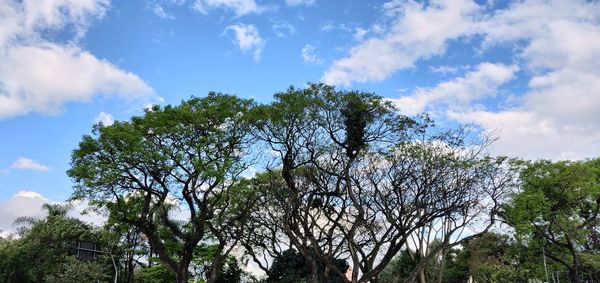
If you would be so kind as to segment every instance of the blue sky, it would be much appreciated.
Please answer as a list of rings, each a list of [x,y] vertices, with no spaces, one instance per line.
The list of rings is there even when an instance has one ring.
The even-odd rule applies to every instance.
[[[94,123],[128,119],[150,104],[176,104],[192,95],[201,96],[210,91],[221,91],[267,103],[275,92],[284,90],[291,85],[302,87],[305,83],[322,81],[342,88],[372,91],[390,99],[406,114],[429,113],[443,124],[469,123],[500,137],[491,150],[495,153],[528,158],[579,159],[600,156],[600,120],[597,113],[600,108],[600,2],[578,0],[544,0],[502,1],[442,0],[420,1],[406,0],[372,1],[296,0],[278,1],[244,0],[148,0],[126,1],[94,0],[2,0],[0,6],[0,230],[14,217],[43,201],[63,201],[70,196],[72,183],[65,172],[69,167],[70,153]]]

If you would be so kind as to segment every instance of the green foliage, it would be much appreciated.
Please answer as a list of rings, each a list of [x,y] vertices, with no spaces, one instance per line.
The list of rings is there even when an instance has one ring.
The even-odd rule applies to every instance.
[[[121,223],[132,226],[144,234],[163,263],[176,274],[178,283],[185,281],[194,250],[201,241],[218,241],[220,245],[218,252],[224,252],[226,246],[241,235],[246,213],[252,204],[252,195],[240,176],[246,169],[251,136],[252,118],[250,111],[254,103],[234,96],[210,92],[207,97],[199,98],[193,97],[177,106],[154,107],[142,116],[108,126],[96,125],[93,130],[93,135],[86,135],[72,154],[71,168],[67,173],[76,183],[73,199],[87,199],[94,205],[108,208],[111,223]],[[172,212],[175,208],[186,214],[186,220],[172,218]]]
[[[379,277],[380,282],[405,282],[413,271],[421,259],[420,255],[408,250],[402,250],[386,267]],[[469,270],[467,262],[468,256],[463,250],[452,249],[447,252],[444,258],[444,268],[442,272],[442,282],[446,283],[461,282],[465,282],[468,280]],[[432,262],[426,265],[424,272],[425,278],[427,282],[437,282],[440,269],[440,262]]]
[[[245,275],[245,273],[237,260],[233,257],[229,257],[226,261],[224,265],[222,265],[215,281],[215,283],[238,283],[242,282],[242,279]]]
[[[59,265],[57,270],[46,270],[49,274],[44,277],[44,282],[51,283],[69,283],[92,282],[110,282],[114,275],[111,273],[107,273],[106,267],[97,261],[86,261],[80,260],[73,256],[66,257],[66,261]]]
[[[170,283],[175,282],[175,274],[171,272],[168,268],[167,268],[162,264],[158,263],[150,267],[144,267],[138,271],[137,278],[136,282],[143,283]]]
[[[270,275],[267,280],[267,282],[289,283],[298,282],[309,281],[311,274],[311,270],[305,259],[294,250],[290,249],[283,252],[280,257],[275,258],[270,269]]]
[[[93,276],[101,272],[107,274],[113,274],[113,267],[110,259],[102,256],[92,263],[77,263],[73,257],[78,241],[94,242],[103,246],[102,233],[79,220],[66,217],[67,210],[63,207],[55,205],[46,205],[49,214],[45,219],[35,220],[29,223],[30,226],[24,228],[19,239],[0,240],[0,282],[56,282],[64,279],[64,282],[76,282],[70,280],[76,276]],[[87,270],[79,272],[76,268],[88,266]]]
[[[469,260],[468,262],[471,275],[476,282],[513,282],[517,278],[516,266],[513,265],[514,262],[510,262],[507,254],[510,244],[508,240],[508,236],[491,233],[489,233],[468,243],[466,251],[469,255]]]
[[[300,253],[293,249],[289,249],[285,251],[278,257],[274,259],[266,282],[271,283],[286,283],[309,282],[311,281],[312,271],[310,264]],[[327,281],[322,277],[320,282],[329,283],[339,283],[344,281],[335,273],[330,271]],[[345,260],[336,259],[333,264],[338,267],[341,271],[345,272],[349,267]],[[320,275],[324,275],[325,267],[320,263],[318,273]]]
[[[318,261],[317,275],[322,276],[325,268],[323,261],[341,254],[354,257],[358,264],[359,279],[395,282],[406,280],[423,258],[406,250],[403,234],[425,227],[437,219],[450,217],[453,223],[467,223],[476,210],[494,217],[506,189],[513,185],[507,158],[491,158],[484,154],[488,141],[470,140],[465,130],[439,131],[428,116],[410,118],[400,115],[390,102],[372,93],[356,91],[341,91],[323,84],[310,84],[304,89],[291,88],[275,95],[272,104],[256,106],[253,101],[217,93],[184,101],[178,106],[153,107],[142,116],[108,126],[100,124],[94,126],[92,135],[85,135],[72,155],[71,169],[67,172],[76,183],[73,199],[85,199],[109,211],[108,232],[100,233],[82,222],[66,217],[65,207],[46,206],[50,216],[43,220],[20,218],[21,238],[0,239],[0,282],[73,282],[74,278],[96,278],[106,280],[101,274],[112,274],[110,261],[103,257],[93,262],[81,262],[72,258],[77,239],[103,243],[123,241],[124,245],[115,249],[119,255],[127,254],[130,266],[133,256],[147,252],[139,241],[152,242],[154,252],[160,254],[162,263],[136,270],[139,282],[183,282],[189,273],[203,282],[210,270],[217,271],[213,282],[240,282],[245,275],[241,267],[245,262],[229,256],[229,248],[243,241],[249,255],[279,253],[281,239],[309,255],[307,259],[292,248],[273,260],[267,282],[303,282],[311,280],[310,259]],[[549,255],[549,268],[566,274],[569,269],[573,279],[600,280],[600,159],[575,162],[522,162],[521,189],[503,209],[502,217],[516,230],[515,238],[494,234],[486,234],[455,249],[444,249],[424,267],[423,277],[430,282],[465,282],[470,274],[477,282],[512,282],[527,278],[543,279],[542,249]],[[278,155],[279,159],[252,159],[262,144]],[[249,165],[272,168],[248,180],[241,177]],[[187,220],[171,219],[172,211],[183,208],[189,215]],[[332,260],[340,270],[346,271],[349,265],[343,260]],[[337,273],[329,272],[328,282],[342,282]],[[123,233],[144,234],[144,238],[122,237]],[[400,250],[380,275],[376,273]],[[253,207],[258,198],[265,207]],[[405,219],[414,220],[407,230]],[[190,261],[196,270],[188,271]],[[251,211],[256,213],[248,224]]]
[[[552,262],[560,264],[571,271],[571,280],[600,280],[597,276],[600,270],[595,267],[594,261],[599,249],[595,241],[600,223],[600,159],[572,162],[562,162],[540,161],[529,163],[521,173],[522,190],[513,196],[512,201],[505,208],[505,216],[508,222],[515,228],[518,238],[523,240],[529,247],[540,250],[544,248]]]
[[[199,270],[195,276],[196,278],[204,281],[208,274],[212,265],[214,258],[219,254],[219,249],[218,245],[199,245],[194,251],[194,258],[192,264],[194,269]],[[241,282],[242,278],[246,275],[240,265],[241,263],[234,257],[230,256],[225,259],[225,261],[219,268],[215,282],[216,283],[224,283],[228,282],[235,283]]]
[[[418,259],[413,255],[413,253],[407,250],[402,250],[386,267],[379,277],[382,282],[403,282],[410,274],[414,269],[418,263]]]

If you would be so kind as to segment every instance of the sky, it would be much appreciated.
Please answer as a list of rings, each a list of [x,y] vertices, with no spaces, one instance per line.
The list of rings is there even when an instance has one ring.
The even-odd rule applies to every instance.
[[[390,99],[406,116],[426,112],[442,125],[470,124],[484,133],[493,133],[499,138],[490,149],[493,153],[530,159],[576,159],[600,157],[600,2],[579,0],[534,0],[512,1],[435,0],[425,1],[401,0],[380,1],[348,0],[144,0],[121,1],[99,0],[0,0],[0,230],[8,230],[16,215],[41,216],[39,206],[45,202],[62,202],[69,198],[73,184],[65,172],[69,169],[70,155],[85,134],[90,134],[93,123],[102,122],[107,125],[142,113],[151,104],[176,104],[192,96],[203,96],[213,90],[267,103],[275,92],[284,91],[291,85],[302,87],[308,82],[324,82],[342,89],[356,89],[373,92]]]

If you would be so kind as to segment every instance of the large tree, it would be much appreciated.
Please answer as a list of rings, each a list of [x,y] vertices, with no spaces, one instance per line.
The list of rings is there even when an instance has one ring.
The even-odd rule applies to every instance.
[[[305,257],[312,271],[312,282],[326,281],[330,274],[337,274],[347,282],[377,282],[378,275],[399,251],[406,247],[410,237],[416,233],[432,233],[436,229],[445,229],[438,245],[421,259],[408,280],[413,281],[423,266],[442,251],[487,231],[493,223],[502,197],[511,184],[511,179],[505,159],[488,157],[485,150],[489,140],[472,138],[464,130],[446,131],[435,128],[427,117],[410,118],[400,115],[391,103],[374,94],[355,91],[339,91],[327,85],[313,84],[305,89],[291,88],[285,92],[276,94],[274,102],[256,109],[262,119],[255,133],[271,150],[274,157],[269,171],[257,181],[273,193],[260,198],[269,209],[255,212],[256,232],[248,240],[249,253],[266,271],[268,262],[261,259],[261,252],[276,256],[289,245]],[[352,270],[350,278],[343,277],[344,272],[334,264],[337,259],[347,259]],[[325,271],[318,268],[322,265],[326,266]]]
[[[203,98],[192,98],[176,106],[154,107],[146,111],[143,116],[133,117],[131,121],[117,122],[109,126],[98,124],[93,129],[93,135],[85,135],[72,156],[71,168],[68,173],[76,183],[74,197],[89,200],[95,205],[107,207],[113,219],[137,228],[147,240],[164,265],[175,274],[178,282],[187,282],[189,266],[199,243],[215,244],[216,248],[207,282],[214,282],[221,266],[235,245],[243,229],[247,212],[252,205],[252,197],[246,198],[247,186],[240,176],[248,167],[248,150],[251,140],[249,111],[253,105],[252,101],[217,93],[211,93]]]
[[[539,251],[543,248],[548,257],[568,268],[571,282],[600,281],[600,247],[598,240],[600,233],[600,159],[585,161],[565,162],[540,161],[529,163],[521,173],[521,189],[506,207],[506,220],[515,228],[518,237],[522,238],[531,247]]]

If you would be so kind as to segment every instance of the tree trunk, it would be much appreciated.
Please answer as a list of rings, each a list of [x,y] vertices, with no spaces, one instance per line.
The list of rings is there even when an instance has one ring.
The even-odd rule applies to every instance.
[[[319,276],[318,267],[317,262],[313,259],[311,259],[311,263],[312,277],[312,282],[315,283],[320,283]]]
[[[572,280],[575,283],[580,283],[581,281],[581,266],[582,266],[580,257],[579,256],[573,242],[572,242],[570,236],[569,238],[568,234],[566,238],[568,243],[570,252],[571,252],[573,259]]]
[[[425,271],[423,267],[419,272],[419,275],[420,283],[426,283]]]
[[[207,277],[207,283],[212,283],[216,281],[217,279],[218,273],[223,263],[224,256],[220,255],[220,251],[219,250],[219,254],[215,256],[215,257],[212,262],[211,265],[208,276]]]
[[[176,272],[176,283],[188,283],[188,273],[187,268],[179,268],[181,269]]]
[[[445,265],[446,262],[445,261],[447,255],[447,251],[443,249],[442,253],[440,266],[438,272],[438,276],[437,281],[438,283],[442,283],[444,275]]]

